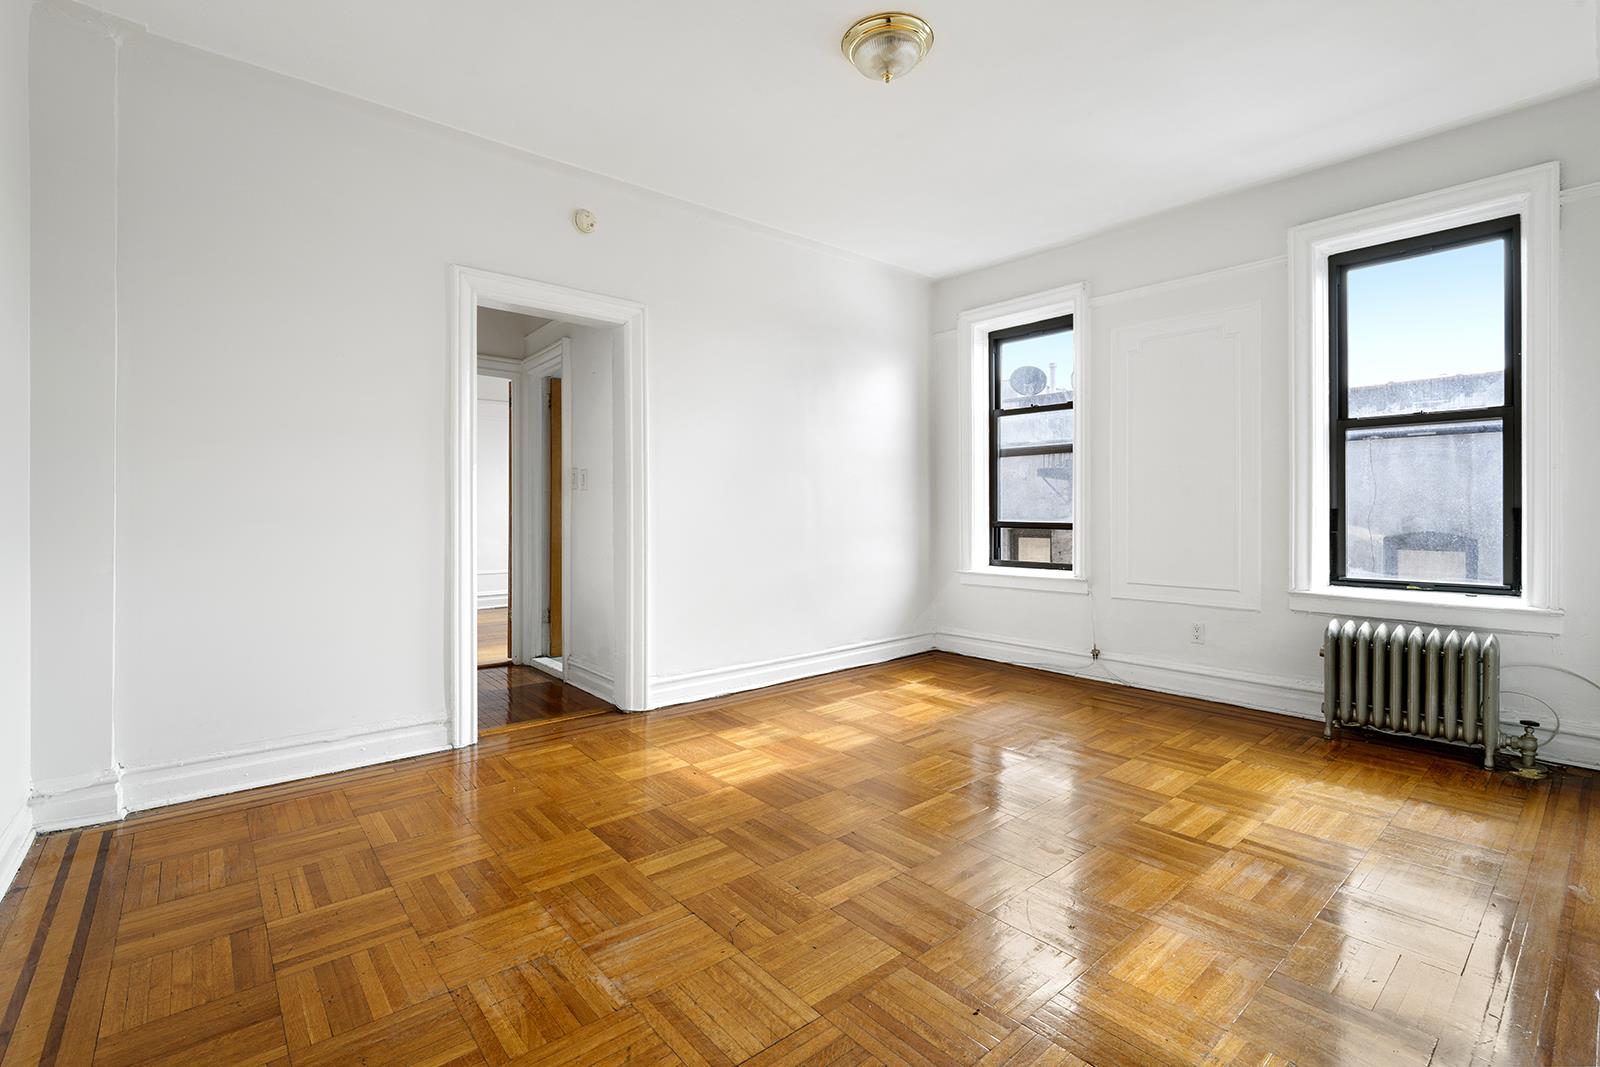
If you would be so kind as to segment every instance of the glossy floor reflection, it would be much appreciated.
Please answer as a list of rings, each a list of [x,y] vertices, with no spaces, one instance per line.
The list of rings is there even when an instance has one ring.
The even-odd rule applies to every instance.
[[[610,703],[572,686],[536,668],[517,665],[479,668],[477,672],[479,730],[489,731],[504,727],[535,723],[617,710]]]
[[[1463,752],[1354,737],[1327,745],[1314,724],[931,654],[658,714],[589,716],[490,734],[476,747],[167,809],[116,825],[42,838],[0,909],[0,1062],[13,1063],[844,1064],[1593,1064],[1600,929],[1600,776],[1575,771],[1532,785],[1480,771]]]

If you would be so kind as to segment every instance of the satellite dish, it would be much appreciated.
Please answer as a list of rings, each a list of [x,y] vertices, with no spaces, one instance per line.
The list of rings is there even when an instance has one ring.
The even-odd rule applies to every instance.
[[[1049,382],[1046,374],[1040,367],[1028,365],[1017,368],[1010,376],[1009,381],[1010,386],[1018,395],[1031,397],[1042,391]]]

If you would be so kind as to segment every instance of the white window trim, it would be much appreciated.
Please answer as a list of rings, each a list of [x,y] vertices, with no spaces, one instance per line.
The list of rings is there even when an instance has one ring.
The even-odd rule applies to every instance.
[[[958,578],[964,584],[1082,594],[1089,592],[1089,464],[1087,458],[1093,412],[1090,398],[1090,301],[1087,283],[1079,283],[964,311],[958,316],[957,333],[960,375],[958,392],[960,439]],[[988,563],[988,416],[989,334],[994,331],[1070,314],[1073,318],[1074,348],[1073,373],[1074,409],[1073,488],[1073,569],[1069,572],[1000,567]]]
[[[1551,162],[1295,227],[1288,236],[1293,365],[1291,403],[1293,418],[1293,568],[1289,606],[1298,612],[1386,615],[1514,632],[1559,634],[1562,620],[1558,597],[1560,501],[1555,482],[1558,434],[1557,293],[1559,250],[1559,163]],[[1510,215],[1521,215],[1522,298],[1523,592],[1517,597],[1421,591],[1397,592],[1332,586],[1328,579],[1329,443],[1328,258],[1340,252]]]

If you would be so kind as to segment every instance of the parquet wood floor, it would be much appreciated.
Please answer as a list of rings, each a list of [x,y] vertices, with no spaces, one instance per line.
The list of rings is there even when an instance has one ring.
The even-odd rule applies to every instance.
[[[1570,770],[1538,785],[1482,772],[1467,753],[1349,735],[1328,745],[1315,724],[932,654],[646,716],[606,714],[507,730],[461,750],[164,809],[115,825],[42,837],[0,907],[0,1064],[571,1064],[1222,1065],[1595,1064],[1600,953],[1600,776]]]

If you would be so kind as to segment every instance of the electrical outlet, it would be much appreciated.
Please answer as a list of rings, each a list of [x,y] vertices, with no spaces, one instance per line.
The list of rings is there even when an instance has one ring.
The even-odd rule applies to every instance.
[[[1191,634],[1190,639],[1192,644],[1201,645],[1205,644],[1206,639],[1205,630],[1205,624],[1196,622],[1191,624]]]

